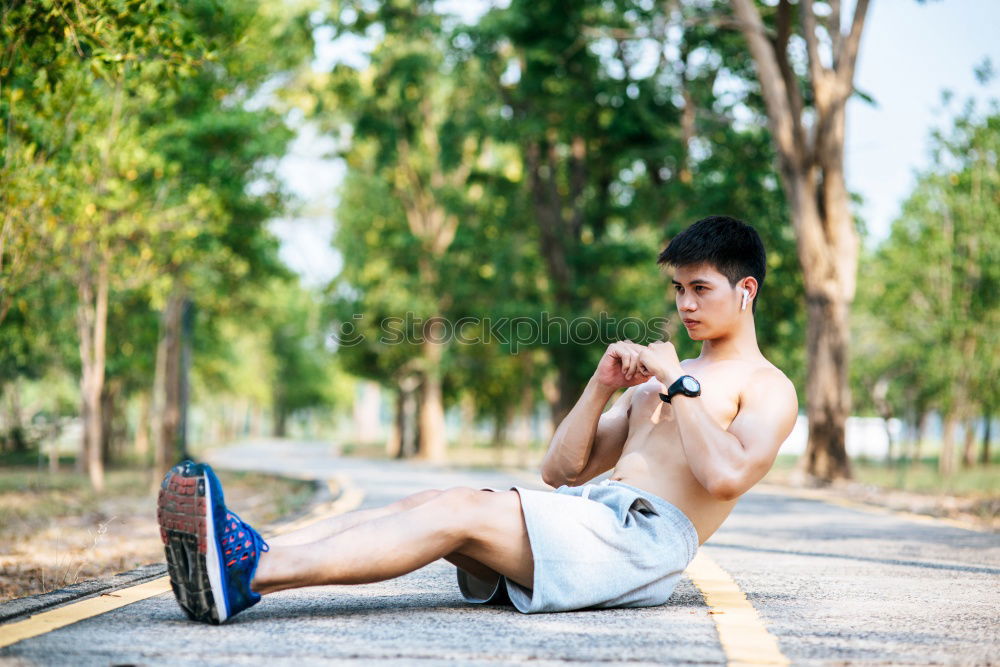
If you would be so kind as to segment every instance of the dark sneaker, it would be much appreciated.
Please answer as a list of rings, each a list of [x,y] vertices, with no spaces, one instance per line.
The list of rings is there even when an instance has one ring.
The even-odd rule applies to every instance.
[[[250,585],[261,553],[269,550],[268,545],[254,529],[225,507],[222,486],[209,465],[186,461],[171,469],[164,478],[159,494],[157,515],[165,551],[172,588],[180,605],[192,620],[218,624],[258,602],[261,596],[251,590]]]

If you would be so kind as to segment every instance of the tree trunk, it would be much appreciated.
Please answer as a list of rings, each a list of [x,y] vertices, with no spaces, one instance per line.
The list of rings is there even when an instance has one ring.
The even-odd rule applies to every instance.
[[[985,466],[990,464],[990,446],[992,422],[993,416],[988,413],[984,417],[985,423],[982,440],[982,443],[980,455],[980,464]]]
[[[778,1],[775,38],[770,39],[754,0],[731,0],[737,20],[755,63],[785,191],[791,209],[808,308],[807,345],[808,350],[807,409],[809,438],[804,460],[806,471],[822,481],[851,476],[844,440],[849,404],[847,377],[848,311],[854,296],[859,246],[844,178],[843,161],[846,101],[852,92],[857,56],[869,0],[857,0],[849,35],[841,35],[839,14],[831,34],[832,63],[828,66],[822,62],[820,36],[811,0],[803,0],[798,6],[806,48],[812,108],[807,115],[798,77],[789,60],[790,23],[794,7],[786,0]]]
[[[110,464],[115,454],[116,440],[117,433],[115,433],[116,419],[116,401],[118,390],[114,381],[105,383],[100,399],[101,403],[101,417],[102,421],[101,438],[101,453],[102,463],[106,466]]]
[[[519,408],[518,425],[514,433],[514,440],[518,452],[517,463],[520,467],[527,467],[532,439],[532,426],[535,404],[534,399],[535,397],[533,379],[534,360],[529,352],[521,352],[522,370],[522,376],[521,399]]]
[[[409,458],[417,455],[420,438],[419,405],[417,388],[405,390],[403,397],[403,428],[401,445],[400,458]]]
[[[950,412],[945,416],[943,427],[942,439],[938,465],[939,473],[944,476],[949,476],[954,472],[955,462],[955,431],[957,424],[957,419],[954,413]]]
[[[404,392],[401,388],[397,388],[395,392],[393,422],[386,443],[386,456],[390,459],[402,458],[403,444],[405,428],[405,415]]]
[[[579,350],[578,346],[568,345],[559,345],[548,348],[556,371],[555,385],[556,391],[547,392],[546,398],[550,403],[553,422],[558,426],[569,413],[582,393],[586,385],[586,380],[581,381]]]
[[[283,438],[287,437],[287,411],[281,407],[277,407],[274,411],[274,420],[272,432],[274,437],[279,438]]]
[[[476,434],[475,431],[475,400],[470,392],[464,392],[459,403],[460,407],[461,425],[458,440],[459,447],[465,449],[472,449],[475,445]]]
[[[181,327],[180,356],[178,386],[178,418],[176,456],[178,460],[188,459],[188,440],[191,429],[189,420],[190,394],[190,371],[192,360],[192,346],[195,311],[194,303],[185,293],[181,308]]]
[[[532,439],[531,425],[534,409],[534,398],[533,387],[527,382],[522,389],[522,395],[518,413],[517,424],[512,438],[516,446],[517,452],[517,465],[521,467],[527,467]]]
[[[182,290],[178,285],[168,298],[163,317],[163,386],[162,391],[163,401],[160,420],[160,431],[157,443],[156,469],[159,477],[163,476],[177,460],[177,452],[179,440],[181,388],[180,384],[181,366],[181,334],[184,297]]]
[[[894,440],[891,425],[891,419],[893,418],[892,407],[887,399],[889,383],[889,378],[882,376],[876,381],[870,392],[877,410],[883,421],[883,425],[886,433],[887,441],[886,463],[891,466],[894,462]],[[901,451],[898,458],[902,458],[903,455]]]
[[[149,434],[151,415],[151,399],[150,392],[146,391],[141,393],[139,411],[133,443],[133,453],[140,465],[146,465],[149,452]]]
[[[574,290],[577,278],[571,260],[580,242],[584,213],[584,191],[588,182],[586,141],[579,136],[573,138],[566,158],[562,157],[553,135],[530,143],[525,150],[525,161],[528,172],[532,206],[539,232],[539,247],[552,288],[553,299],[560,314],[570,318],[576,315],[580,304]],[[549,400],[553,421],[557,426],[568,415],[586,384],[578,378],[583,349],[578,345],[555,344],[548,347],[552,361],[556,368],[558,392],[553,392],[554,401]],[[567,172],[568,188],[561,186],[559,175],[561,171]]]
[[[542,382],[542,391],[549,408],[549,417],[543,433],[543,440],[546,445],[550,443],[562,419],[568,412],[564,414],[560,417],[560,390],[557,379],[551,374],[546,374]]]
[[[394,422],[392,432],[387,442],[387,455],[391,458],[409,458],[416,454],[419,441],[419,407],[417,397],[420,387],[420,377],[415,373],[402,375],[397,381]]]
[[[975,465],[975,417],[969,417],[964,423],[964,438],[962,460],[963,468],[969,468]]]
[[[915,439],[912,446],[911,463],[911,467],[918,467],[921,463],[922,446],[926,436],[927,426],[927,422],[929,418],[929,413],[923,410],[918,417]]]
[[[165,387],[166,339],[164,332],[165,320],[161,318],[156,349],[156,354],[153,384],[149,392],[150,402],[149,435],[153,449],[152,461],[154,472],[159,470],[161,457],[160,447],[163,416],[164,399],[163,392]],[[159,475],[153,475],[158,484]]]
[[[15,453],[23,453],[27,451],[28,445],[24,424],[23,413],[20,400],[21,392],[17,379],[11,384],[6,394],[0,391],[0,396],[6,395],[8,399],[8,418],[3,426],[10,450]]]
[[[807,297],[809,315],[807,328],[808,371],[807,382],[807,415],[809,427],[808,443],[805,454],[807,472],[822,480],[849,478],[851,474],[845,439],[845,425],[849,410],[849,394],[847,384],[847,307],[845,303],[834,303],[821,297]]]
[[[422,345],[423,379],[421,390],[419,457],[434,462],[444,462],[447,458],[447,446],[442,391],[442,379],[441,366],[444,344],[425,334],[425,339]]]
[[[102,439],[102,425],[101,396],[104,384],[106,345],[106,333],[109,283],[108,272],[109,257],[103,253],[99,259],[96,276],[86,274],[78,283],[79,304],[77,310],[77,321],[81,362],[81,415],[83,422],[83,436],[81,444],[81,455],[78,459],[77,469],[84,463],[93,488],[100,493],[104,488],[104,469],[101,449]]]

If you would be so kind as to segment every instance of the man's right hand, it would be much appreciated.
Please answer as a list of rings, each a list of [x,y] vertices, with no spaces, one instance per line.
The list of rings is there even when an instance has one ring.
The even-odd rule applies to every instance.
[[[603,386],[613,389],[635,386],[646,381],[653,376],[645,374],[639,365],[639,355],[645,349],[642,345],[626,340],[610,344],[602,357],[594,374],[594,378]]]

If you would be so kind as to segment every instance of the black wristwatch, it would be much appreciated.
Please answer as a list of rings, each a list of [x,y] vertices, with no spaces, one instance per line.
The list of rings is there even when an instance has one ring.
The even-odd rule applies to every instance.
[[[669,404],[672,398],[679,394],[694,397],[701,395],[701,386],[698,380],[692,376],[688,375],[683,375],[670,385],[667,394],[659,393],[661,400]]]

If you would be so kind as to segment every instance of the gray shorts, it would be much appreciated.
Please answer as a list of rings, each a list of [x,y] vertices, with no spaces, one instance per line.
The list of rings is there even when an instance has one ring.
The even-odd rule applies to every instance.
[[[698,548],[698,537],[693,524],[678,508],[659,497],[627,484],[608,479],[578,487],[562,486],[551,492],[511,487],[519,493],[534,561],[533,587],[528,589],[499,574],[489,580],[478,578],[461,569],[457,573],[460,590],[468,602],[484,604],[512,604],[523,613],[550,612],[595,608],[656,606],[666,602]]]

